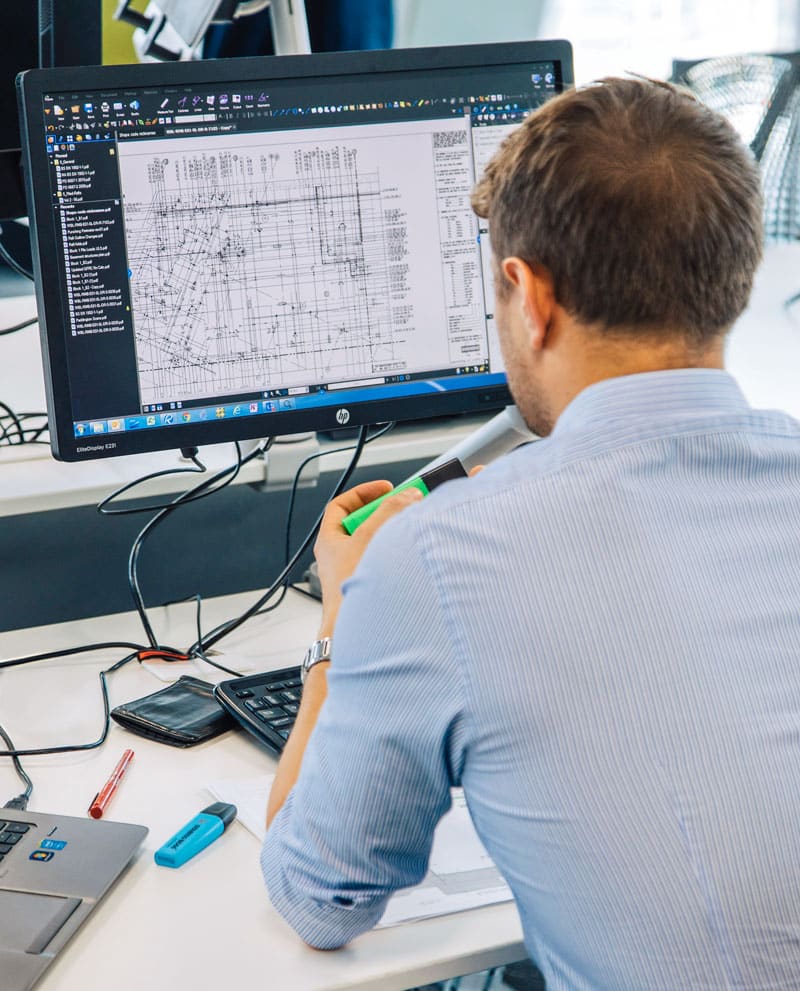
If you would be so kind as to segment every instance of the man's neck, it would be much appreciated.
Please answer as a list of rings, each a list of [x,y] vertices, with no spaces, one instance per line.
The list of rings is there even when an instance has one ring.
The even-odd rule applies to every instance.
[[[595,383],[612,378],[649,372],[694,368],[722,369],[724,365],[724,339],[721,335],[702,348],[684,343],[676,344],[675,340],[665,343],[645,343],[632,337],[628,339],[619,335],[604,337],[601,332],[588,332],[580,346],[575,348],[561,381],[561,387],[552,398],[554,421],[572,400],[582,391]]]

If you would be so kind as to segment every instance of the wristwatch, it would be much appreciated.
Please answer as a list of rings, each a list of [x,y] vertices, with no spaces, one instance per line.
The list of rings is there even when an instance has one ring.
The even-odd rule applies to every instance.
[[[300,670],[301,683],[305,683],[306,678],[310,669],[320,662],[331,660],[332,645],[333,641],[331,637],[326,637],[317,640],[310,646],[303,659]]]

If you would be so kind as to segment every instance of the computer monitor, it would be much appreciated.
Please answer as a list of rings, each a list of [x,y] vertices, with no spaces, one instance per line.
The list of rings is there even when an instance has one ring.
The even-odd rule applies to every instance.
[[[529,42],[404,51],[362,52],[30,72],[19,81],[51,438],[56,458],[73,460],[197,446],[225,441],[499,408],[510,401],[493,321],[491,258],[487,232],[470,210],[470,189],[499,143],[529,112],[573,82],[571,48],[567,42]]]
[[[97,63],[102,60],[101,43],[101,0],[5,0],[0,11],[0,221],[23,217],[26,212],[21,166],[21,147],[14,82],[18,72],[40,66],[68,66]]]

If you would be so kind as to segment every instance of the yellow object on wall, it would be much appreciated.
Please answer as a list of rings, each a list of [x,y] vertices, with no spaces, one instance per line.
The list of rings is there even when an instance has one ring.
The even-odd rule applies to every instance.
[[[138,61],[135,54],[132,39],[134,27],[130,24],[113,20],[113,14],[118,4],[118,0],[102,0],[102,36],[103,64],[124,64]],[[139,9],[144,10],[147,0],[140,0]]]

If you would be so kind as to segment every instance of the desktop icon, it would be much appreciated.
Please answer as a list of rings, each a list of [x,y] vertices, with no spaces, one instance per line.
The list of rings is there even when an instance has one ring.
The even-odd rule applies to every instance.
[[[146,426],[156,426],[156,417],[153,415],[148,415],[146,418]]]
[[[251,414],[258,413],[259,408],[257,402],[254,402],[249,404],[249,411]]]
[[[175,421],[174,413],[169,412],[165,412],[160,415],[161,425],[173,425]]]
[[[120,431],[124,429],[124,424],[123,420],[119,419],[113,419],[109,421],[109,430],[113,432]]]
[[[222,406],[216,408],[215,413],[216,418],[225,418],[225,408]]]
[[[189,412],[182,412],[181,417],[182,421],[187,423],[191,421],[191,413]]]

